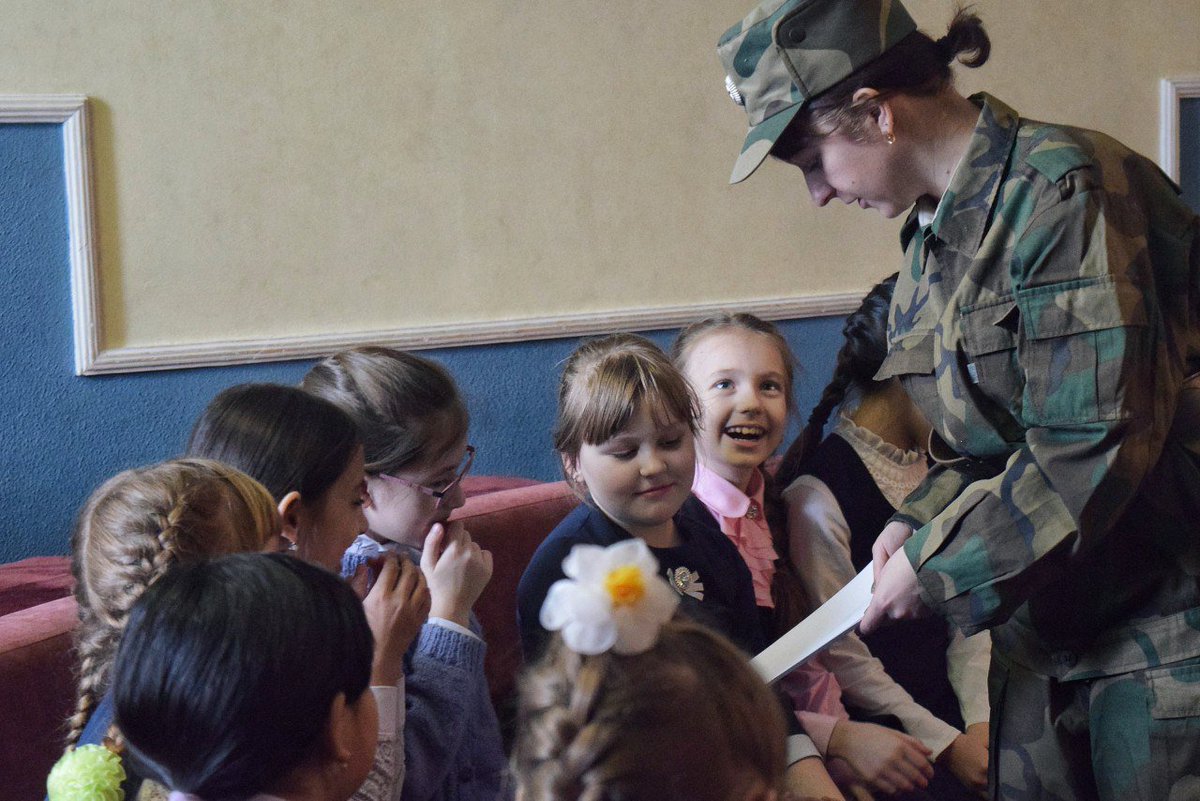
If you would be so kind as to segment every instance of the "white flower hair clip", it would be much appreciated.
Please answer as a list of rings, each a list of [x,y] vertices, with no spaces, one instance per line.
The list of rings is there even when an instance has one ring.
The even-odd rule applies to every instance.
[[[615,543],[607,547],[584,544],[575,545],[563,562],[563,571],[567,578],[558,580],[551,586],[540,612],[540,624],[549,631],[559,630],[567,647],[582,655],[596,655],[610,650],[627,655],[642,653],[653,646],[664,623],[671,619],[679,603],[679,597],[659,575],[658,563],[644,541],[634,538]]]

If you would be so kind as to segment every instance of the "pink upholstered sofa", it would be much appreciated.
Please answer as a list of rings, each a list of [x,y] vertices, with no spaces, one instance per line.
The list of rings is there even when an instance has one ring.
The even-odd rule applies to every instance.
[[[73,703],[71,639],[77,618],[67,557],[39,557],[0,566],[0,797],[9,801],[33,801],[43,797],[45,776],[61,751],[62,725]],[[466,480],[467,504],[454,514],[494,557],[494,575],[476,608],[488,641],[486,668],[492,696],[503,716],[515,687],[515,677],[522,664],[515,614],[516,584],[537,545],[578,502],[564,482],[542,483],[516,478],[479,476]]]

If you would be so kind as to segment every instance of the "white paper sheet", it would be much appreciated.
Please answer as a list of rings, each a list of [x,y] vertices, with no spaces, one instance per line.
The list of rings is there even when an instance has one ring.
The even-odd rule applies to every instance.
[[[861,621],[871,598],[873,579],[872,565],[868,566],[825,603],[776,641],[752,659],[751,664],[768,683],[772,683],[852,629]]]

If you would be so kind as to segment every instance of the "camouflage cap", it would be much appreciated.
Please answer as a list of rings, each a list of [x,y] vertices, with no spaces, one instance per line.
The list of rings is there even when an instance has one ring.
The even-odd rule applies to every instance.
[[[728,30],[718,42],[718,54],[727,71],[727,91],[747,112],[750,127],[729,182],[738,183],[751,175],[767,156],[776,140],[804,105],[889,49],[917,27],[899,0],[766,0],[739,23]]]

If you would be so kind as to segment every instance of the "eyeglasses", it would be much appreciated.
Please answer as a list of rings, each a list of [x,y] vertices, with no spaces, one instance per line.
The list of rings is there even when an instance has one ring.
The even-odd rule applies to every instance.
[[[475,456],[476,450],[472,445],[467,445],[463,459],[458,468],[454,477],[442,487],[437,489],[400,477],[384,473],[378,474],[388,479],[395,481],[436,499],[437,503],[436,508],[440,508],[445,496],[453,492],[459,485],[471,468]]]

